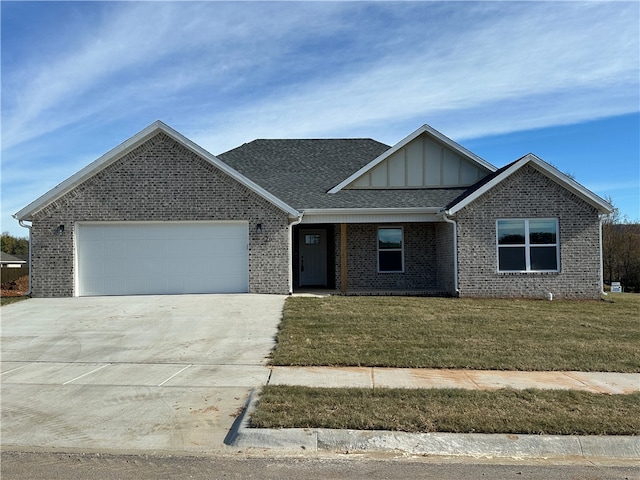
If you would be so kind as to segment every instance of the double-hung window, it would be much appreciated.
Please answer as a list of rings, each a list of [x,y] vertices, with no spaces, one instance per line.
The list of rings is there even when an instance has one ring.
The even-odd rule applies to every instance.
[[[558,223],[557,219],[498,219],[497,224],[497,244],[498,272],[559,272],[559,250]]]
[[[404,272],[404,255],[403,228],[382,227],[378,229],[378,272]]]

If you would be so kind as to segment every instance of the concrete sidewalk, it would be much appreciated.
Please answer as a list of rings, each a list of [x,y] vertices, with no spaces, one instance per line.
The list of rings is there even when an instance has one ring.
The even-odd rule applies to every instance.
[[[292,385],[335,388],[346,387],[369,388],[444,388],[489,389],[509,388],[520,389],[536,388],[541,389],[566,389],[587,391],[595,393],[622,394],[640,391],[640,373],[588,372],[539,372],[424,369],[363,367],[272,367],[268,385]]]
[[[257,404],[257,394],[253,391],[243,412],[225,440],[228,445],[243,448],[276,449],[281,451],[312,452],[324,451],[347,452],[392,452],[417,455],[472,457],[480,458],[555,459],[579,458],[588,460],[633,461],[640,460],[640,436],[581,436],[488,434],[416,433],[381,431],[336,430],[320,428],[267,429],[249,428],[250,417]],[[451,388],[484,389],[510,388],[571,389],[597,393],[620,394],[640,391],[640,373],[576,372],[527,372],[354,367],[272,367],[267,385],[297,385],[313,387],[406,388]]]

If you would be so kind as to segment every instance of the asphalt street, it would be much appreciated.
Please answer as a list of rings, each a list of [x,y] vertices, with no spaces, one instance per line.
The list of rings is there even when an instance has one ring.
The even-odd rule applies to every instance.
[[[309,457],[278,457],[250,456],[244,453],[233,456],[195,457],[182,456],[112,455],[45,453],[21,453],[4,451],[2,455],[1,476],[3,480],[57,480],[80,479],[105,480],[155,480],[163,478],[175,480],[234,479],[351,479],[355,480],[398,479],[445,479],[468,480],[486,479],[503,480],[640,480],[640,467],[631,463],[613,466],[605,463],[587,462],[567,463],[560,465],[547,461],[522,463],[501,461],[502,462],[424,457],[352,455],[332,455]]]

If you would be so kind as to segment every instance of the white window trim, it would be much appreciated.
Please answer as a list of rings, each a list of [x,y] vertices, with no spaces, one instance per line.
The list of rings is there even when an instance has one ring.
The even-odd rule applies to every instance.
[[[560,272],[560,240],[559,223],[557,218],[541,218],[533,217],[531,218],[500,218],[496,220],[495,229],[496,253],[496,265],[498,273],[556,273]],[[499,245],[499,236],[498,223],[502,220],[520,220],[525,222],[525,241],[524,245]],[[556,242],[553,244],[530,244],[529,225],[529,220],[547,220],[555,222],[556,234]],[[531,270],[530,248],[533,247],[556,247],[556,264],[557,268],[552,270]],[[501,270],[499,253],[501,248],[522,248],[525,247],[525,270]]]
[[[376,251],[377,269],[377,273],[385,274],[404,273],[405,271],[405,260],[404,249],[405,245],[404,236],[404,228],[400,226],[379,226],[376,231]],[[401,232],[401,243],[402,247],[398,249],[380,249],[379,236],[379,232],[384,229],[399,229]],[[388,252],[397,251],[401,251],[401,270],[384,270],[384,271],[380,269],[380,251]]]

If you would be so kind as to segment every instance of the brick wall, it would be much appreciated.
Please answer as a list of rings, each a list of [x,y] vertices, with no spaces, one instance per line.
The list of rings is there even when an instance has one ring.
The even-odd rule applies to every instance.
[[[349,291],[386,290],[438,290],[437,276],[436,235],[436,224],[430,223],[400,223],[391,225],[404,228],[404,265],[405,271],[401,273],[377,273],[377,230],[379,225],[371,224],[348,224],[347,229],[347,253],[348,277],[347,282]],[[341,283],[340,268],[340,229],[338,224],[335,229],[334,240],[336,246],[335,267],[335,278],[336,288],[340,288]]]
[[[34,215],[32,232],[33,250],[33,295],[39,297],[73,296],[74,292],[74,224],[80,221],[179,221],[244,220],[249,221],[249,288],[251,293],[274,293],[283,294],[288,292],[288,215],[163,133],[159,133],[139,147],[113,163]],[[53,232],[59,224],[65,225],[65,233],[60,237]],[[254,228],[257,223],[262,223],[262,234],[257,234]]]
[[[455,274],[454,247],[453,243],[454,237],[454,233],[453,224],[443,222],[435,224],[436,249],[437,267],[436,271],[437,275],[438,285],[437,289],[444,293],[455,294]]]
[[[596,209],[551,180],[531,166],[526,165],[494,188],[457,213],[458,234],[459,287],[461,296],[500,297],[521,297],[544,298],[549,291],[557,298],[600,298],[599,218]],[[560,273],[497,273],[496,222],[498,218],[559,218]]]

